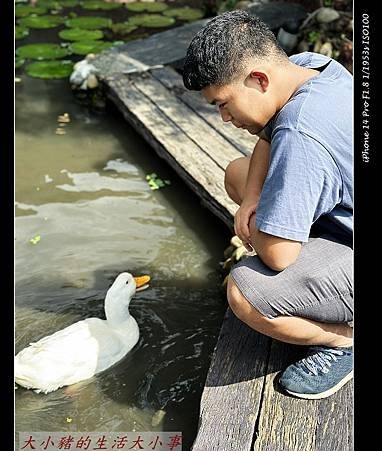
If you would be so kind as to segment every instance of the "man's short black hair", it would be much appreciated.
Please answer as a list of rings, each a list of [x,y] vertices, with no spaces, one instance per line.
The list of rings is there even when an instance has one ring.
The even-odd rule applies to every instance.
[[[258,18],[242,10],[234,10],[217,16],[208,22],[193,38],[188,48],[183,71],[183,81],[186,89],[199,91],[209,85],[223,86],[232,82],[240,75],[248,58],[252,57],[261,60],[267,60],[286,61],[287,56],[279,45],[275,36],[265,23]]]

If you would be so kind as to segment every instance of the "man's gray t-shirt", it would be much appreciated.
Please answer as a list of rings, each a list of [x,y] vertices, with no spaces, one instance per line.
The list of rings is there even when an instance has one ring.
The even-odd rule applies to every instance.
[[[268,124],[264,131],[271,141],[270,160],[269,169],[263,187],[256,214],[256,226],[260,231],[283,238],[307,242],[313,223],[320,224],[327,232],[338,233],[351,239],[353,227],[353,208],[352,179],[353,167],[352,144],[352,76],[344,67],[337,62],[323,55],[310,52],[290,56],[291,61],[298,65],[313,68],[319,68],[330,62],[321,72],[300,86],[274,118]]]

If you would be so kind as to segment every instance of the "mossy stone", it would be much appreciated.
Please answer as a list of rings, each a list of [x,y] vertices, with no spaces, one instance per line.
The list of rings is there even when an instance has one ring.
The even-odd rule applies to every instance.
[[[29,76],[37,78],[49,79],[53,79],[66,78],[72,73],[74,64],[72,61],[68,60],[57,61],[53,60],[54,61],[47,61],[35,62],[31,63],[26,66],[26,72]]]
[[[68,47],[74,54],[81,55],[86,55],[90,53],[99,53],[113,46],[114,44],[113,42],[95,41],[88,40],[90,41],[80,41],[74,42]]]
[[[139,14],[129,18],[128,22],[138,26],[153,28],[167,27],[175,23],[175,19],[172,17],[167,17],[157,14]]]
[[[169,6],[164,3],[148,2],[134,2],[126,4],[126,9],[133,12],[161,12],[167,9],[168,7]]]
[[[111,2],[107,3],[101,0],[88,0],[83,2],[82,1],[81,7],[86,10],[111,10],[115,9],[120,8],[123,6],[121,3],[115,3]]]
[[[26,37],[29,35],[29,31],[28,28],[18,25],[16,25],[15,28],[15,38],[16,40],[25,38]]]
[[[16,5],[15,8],[15,16],[18,17],[23,17],[28,16],[32,14],[41,15],[46,13],[48,9],[42,6],[24,5]]]
[[[43,16],[30,16],[22,18],[19,21],[20,25],[30,28],[39,29],[48,29],[57,27],[63,23],[63,18],[58,16],[48,15]]]
[[[59,46],[59,45],[51,43],[41,43],[37,44],[30,44],[21,46],[16,50],[16,54],[21,57],[25,58],[36,59],[57,59],[62,58],[68,55],[69,51],[65,48]]]
[[[97,40],[103,38],[103,32],[100,30],[85,30],[78,28],[72,28],[70,29],[66,29],[59,32],[59,37],[64,40],[72,41],[89,40]]]
[[[70,19],[65,22],[65,25],[71,28],[78,28],[83,29],[94,30],[102,28],[109,28],[112,24],[112,20],[108,18],[88,16],[89,17],[79,17]]]
[[[189,21],[191,21],[203,18],[204,14],[203,10],[187,7],[183,7],[179,8],[170,8],[163,12],[164,15],[167,16],[171,17],[175,17],[180,20]]]

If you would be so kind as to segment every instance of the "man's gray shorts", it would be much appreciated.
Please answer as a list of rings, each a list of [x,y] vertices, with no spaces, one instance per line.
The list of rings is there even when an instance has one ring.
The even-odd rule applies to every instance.
[[[316,238],[309,238],[308,242],[303,244],[300,254],[296,262],[281,272],[274,271],[265,266],[257,256],[247,257],[238,262],[231,270],[231,276],[237,286],[246,299],[263,315],[269,318],[274,318],[278,316],[297,316],[321,322],[340,323],[353,321],[353,250],[348,246],[327,235]]]

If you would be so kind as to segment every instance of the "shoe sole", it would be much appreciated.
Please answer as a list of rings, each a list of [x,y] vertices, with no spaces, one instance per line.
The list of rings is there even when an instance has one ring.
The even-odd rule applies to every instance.
[[[322,399],[330,396],[336,392],[349,381],[352,379],[353,375],[353,371],[352,371],[336,385],[330,389],[321,393],[315,394],[310,394],[296,393],[286,389],[283,389],[290,394],[297,397],[307,399]]]

